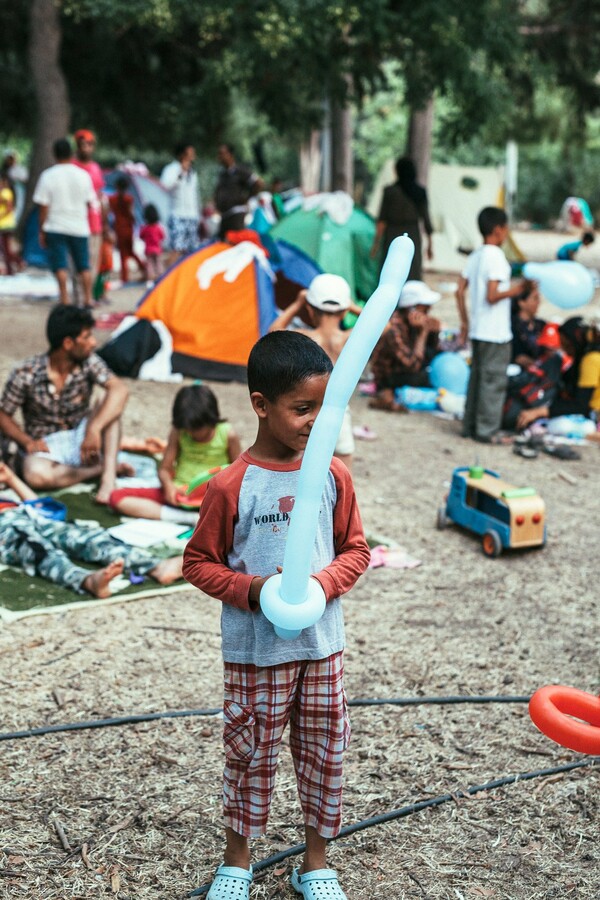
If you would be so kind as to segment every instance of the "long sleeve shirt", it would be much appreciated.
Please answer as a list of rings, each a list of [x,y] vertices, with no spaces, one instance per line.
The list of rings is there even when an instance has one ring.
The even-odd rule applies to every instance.
[[[316,539],[311,556],[311,571],[323,588],[327,601],[325,613],[315,625],[302,631],[299,637],[291,641],[281,640],[261,611],[250,609],[249,592],[253,577],[273,575],[282,564],[290,519],[293,509],[300,463],[278,464],[257,461],[246,452],[237,461],[211,480],[197,526],[184,554],[184,576],[190,583],[223,602],[222,621],[223,658],[228,662],[252,663],[258,666],[271,666],[299,659],[321,659],[340,651],[344,645],[343,617],[340,597],[350,589],[368,566],[370,554],[364,535],[350,475],[343,464],[333,458],[323,493]]]

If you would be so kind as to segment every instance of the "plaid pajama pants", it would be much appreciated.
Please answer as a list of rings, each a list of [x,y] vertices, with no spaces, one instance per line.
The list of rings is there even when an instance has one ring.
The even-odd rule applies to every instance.
[[[224,776],[224,823],[239,834],[252,838],[265,833],[274,786],[278,756],[286,724],[290,723],[290,747],[295,769],[299,796],[306,824],[316,829],[318,834],[327,839],[335,837],[340,830],[342,810],[342,755],[350,741],[350,726],[343,683],[343,653],[339,652],[323,660],[291,662],[271,667],[258,667],[249,664],[225,663],[224,724],[225,765]]]

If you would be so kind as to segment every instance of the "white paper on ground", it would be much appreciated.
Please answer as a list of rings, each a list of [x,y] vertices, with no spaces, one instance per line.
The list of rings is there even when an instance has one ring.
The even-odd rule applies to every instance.
[[[152,546],[176,541],[179,535],[189,529],[180,523],[171,523],[158,520],[140,518],[128,520],[119,525],[107,529],[108,533],[119,540],[137,547],[147,548]]]

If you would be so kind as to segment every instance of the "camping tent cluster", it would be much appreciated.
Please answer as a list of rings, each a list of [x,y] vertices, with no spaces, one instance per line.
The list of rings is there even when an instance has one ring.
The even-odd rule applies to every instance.
[[[244,241],[234,246],[218,241],[207,244],[174,265],[142,298],[136,311],[137,319],[163,323],[168,330],[172,341],[171,371],[196,378],[245,381],[247,360],[251,347],[268,329],[275,318],[320,271],[319,267],[301,251],[282,241],[276,241],[271,257],[254,241]],[[115,350],[110,341],[105,349],[112,354]],[[126,332],[114,339],[126,342]]]
[[[357,299],[368,299],[377,284],[377,266],[369,257],[375,229],[372,217],[356,208],[348,196],[320,195],[276,224],[261,242],[255,232],[247,235],[251,239],[234,245],[217,241],[210,242],[174,265],[141,300],[136,312],[137,318],[164,323],[172,337],[172,371],[189,376],[220,380],[245,380],[247,359],[254,342],[266,332],[280,310],[286,308],[317,274],[324,270],[346,277]]]

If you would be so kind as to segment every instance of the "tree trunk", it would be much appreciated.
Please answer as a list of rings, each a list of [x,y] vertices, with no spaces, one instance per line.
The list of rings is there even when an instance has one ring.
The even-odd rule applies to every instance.
[[[310,135],[309,139],[300,146],[300,184],[302,191],[306,194],[316,193],[319,189],[320,174],[321,168],[321,150],[320,146],[321,134],[318,130],[313,130]]]
[[[70,107],[66,82],[60,67],[60,48],[62,36],[59,0],[32,0],[30,14],[30,35],[28,51],[28,59],[35,91],[37,108],[36,125],[30,163],[24,213],[20,221],[23,229],[32,203],[32,197],[40,172],[53,163],[52,144],[56,139],[66,136],[70,122]]]
[[[431,157],[432,137],[434,113],[434,101],[431,97],[423,108],[411,111],[409,123],[407,143],[407,154],[414,162],[417,172],[417,182],[423,186],[427,186]]]
[[[332,190],[342,190],[353,196],[354,180],[354,171],[352,145],[352,115],[350,107],[334,101],[331,106],[331,182]]]

